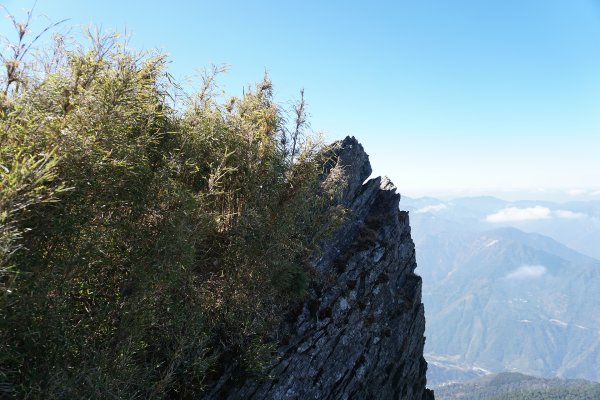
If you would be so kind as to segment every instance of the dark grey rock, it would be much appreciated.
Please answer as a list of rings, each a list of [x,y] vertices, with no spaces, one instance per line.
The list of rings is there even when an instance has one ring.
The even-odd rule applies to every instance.
[[[286,336],[278,350],[277,360],[268,373],[272,379],[259,381],[247,380],[233,388],[225,377],[212,391],[208,398],[223,399],[411,399],[426,400],[433,399],[433,392],[426,389],[426,374],[427,364],[423,357],[425,321],[423,305],[421,301],[421,278],[414,273],[416,266],[414,245],[410,233],[408,213],[399,211],[400,196],[388,178],[375,178],[363,183],[371,173],[368,157],[356,139],[348,137],[333,152],[325,170],[324,185],[343,185],[334,201],[350,209],[350,217],[322,247],[320,257],[314,264],[316,279],[297,318],[281,331],[282,336]]]

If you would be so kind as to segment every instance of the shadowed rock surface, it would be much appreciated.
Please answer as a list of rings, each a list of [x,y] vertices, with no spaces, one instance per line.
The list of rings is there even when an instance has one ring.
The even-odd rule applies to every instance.
[[[258,382],[250,380],[233,385],[230,377],[224,376],[211,392],[210,399],[433,399],[433,392],[426,389],[426,374],[427,364],[423,357],[425,321],[423,305],[421,301],[421,278],[414,273],[416,266],[414,245],[410,235],[408,212],[399,211],[400,196],[389,179],[379,177],[363,183],[371,173],[368,157],[356,139],[348,137],[333,151],[331,160],[325,168],[324,185],[346,185],[335,201],[351,210],[348,221],[338,229],[331,239],[322,245],[322,253],[314,265],[316,277],[302,308],[290,324],[282,329],[276,363],[269,370],[270,379]]]

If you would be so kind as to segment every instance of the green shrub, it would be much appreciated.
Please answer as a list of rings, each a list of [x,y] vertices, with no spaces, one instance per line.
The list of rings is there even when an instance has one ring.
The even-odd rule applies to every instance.
[[[172,100],[177,87],[165,72],[167,60],[164,55],[139,53],[127,49],[116,37],[92,36],[91,46],[68,49],[57,46],[52,69],[18,59],[13,66],[21,72],[2,82],[5,88],[0,99],[0,272],[1,308],[0,367],[3,393],[20,398],[144,398],[183,397],[199,393],[229,364],[257,374],[267,364],[274,345],[266,340],[292,303],[301,299],[308,286],[307,267],[320,239],[332,225],[336,214],[327,210],[329,194],[322,191],[318,177],[323,163],[323,145],[299,138],[305,111],[293,130],[286,129],[285,112],[273,102],[271,82],[266,78],[242,97],[220,103],[212,88],[214,75],[207,76],[200,93],[186,98],[185,106],[174,107]]]

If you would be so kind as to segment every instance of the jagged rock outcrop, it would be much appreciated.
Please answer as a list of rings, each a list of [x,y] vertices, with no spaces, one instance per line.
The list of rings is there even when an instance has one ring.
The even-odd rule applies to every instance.
[[[276,362],[268,372],[272,379],[260,381],[247,381],[236,387],[225,391],[225,381],[215,387],[209,397],[235,399],[433,399],[433,393],[425,388],[427,364],[423,357],[425,320],[421,294],[421,278],[414,273],[416,266],[414,243],[411,238],[408,213],[399,210],[400,196],[388,178],[375,178],[363,183],[371,173],[368,157],[356,139],[347,137],[334,152],[326,168],[324,184],[336,185],[341,179],[346,184],[335,200],[350,210],[348,221],[322,247],[322,252],[314,267],[317,277],[299,314],[284,331]]]

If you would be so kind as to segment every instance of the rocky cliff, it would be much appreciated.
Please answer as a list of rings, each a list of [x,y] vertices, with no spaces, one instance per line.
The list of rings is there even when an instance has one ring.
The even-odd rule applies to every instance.
[[[423,357],[425,321],[421,293],[421,278],[414,273],[416,266],[414,245],[410,233],[408,213],[399,210],[400,196],[388,178],[375,178],[363,183],[371,173],[368,157],[356,139],[348,137],[339,144],[325,170],[324,185],[344,185],[335,201],[350,210],[348,219],[323,246],[319,259],[314,264],[315,279],[303,306],[280,332],[277,360],[269,370],[269,379],[260,381],[246,380],[232,386],[230,377],[225,377],[212,390],[210,398],[223,399],[433,399],[433,393],[426,389],[426,362]]]

